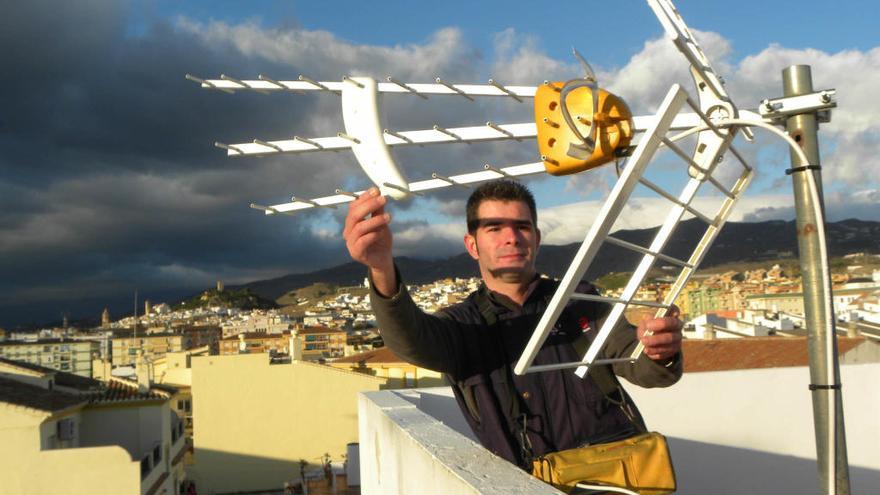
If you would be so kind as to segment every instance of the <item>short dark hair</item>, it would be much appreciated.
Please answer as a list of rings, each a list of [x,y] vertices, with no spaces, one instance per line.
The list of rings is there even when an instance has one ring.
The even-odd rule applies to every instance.
[[[468,231],[472,236],[479,226],[478,209],[483,201],[490,200],[523,202],[529,207],[533,224],[537,229],[537,212],[534,197],[530,190],[522,184],[513,180],[499,179],[482,184],[470,195],[466,207],[466,218]]]

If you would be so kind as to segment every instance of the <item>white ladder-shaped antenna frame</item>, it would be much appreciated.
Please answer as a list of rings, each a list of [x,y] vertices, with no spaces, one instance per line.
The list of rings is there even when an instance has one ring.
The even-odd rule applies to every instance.
[[[663,27],[668,37],[689,62],[691,74],[697,88],[701,111],[711,119],[738,118],[738,110],[723,87],[723,83],[671,0],[648,0],[649,5]],[[699,133],[694,153],[694,161],[702,164],[701,154],[714,155],[729,144],[730,136],[727,129],[720,133],[707,131]],[[698,169],[691,167],[688,173],[693,177],[698,177],[701,173]],[[747,139],[751,140],[752,136],[750,129],[743,129]],[[711,171],[714,167],[714,163],[707,168]]]
[[[590,365],[634,361],[642,351],[634,352],[631,356],[608,359],[595,359],[629,305],[659,307],[658,314],[664,313],[671,305],[707,251],[740,196],[750,182],[753,172],[747,164],[742,163],[744,171],[732,189],[728,192],[703,165],[695,162],[681,152],[671,139],[665,137],[676,114],[686,102],[696,108],[681,87],[673,85],[660,107],[656,126],[645,133],[577,253],[514,369],[517,374],[572,368],[578,367],[577,374],[584,377]],[[533,366],[532,362],[570,299],[586,300],[611,303],[612,307],[582,361]],[[638,183],[642,183],[674,204],[650,245],[647,249],[609,237],[610,230]],[[606,242],[639,252],[644,255],[618,299],[574,292],[592,262],[601,245]],[[697,167],[701,172],[700,177],[692,177],[677,198],[643,178],[645,170],[659,147],[665,144],[671,148],[692,167]],[[709,225],[688,261],[677,260],[661,253],[664,246],[685,213],[691,213]],[[636,291],[657,258],[680,266],[682,270],[663,303],[635,300]],[[726,198],[714,218],[709,218],[690,206],[700,186],[707,181],[724,192]],[[708,162],[715,162],[717,156],[701,155]]]

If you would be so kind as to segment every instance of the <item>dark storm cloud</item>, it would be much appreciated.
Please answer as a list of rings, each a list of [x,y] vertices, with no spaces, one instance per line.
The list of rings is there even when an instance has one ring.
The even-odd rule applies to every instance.
[[[343,128],[338,98],[316,94],[305,95],[240,93],[231,95],[202,89],[182,76],[187,73],[211,79],[223,73],[244,79],[263,73],[277,79],[295,79],[298,74],[334,81],[346,74],[427,82],[438,76],[455,81],[477,82],[489,78],[493,69],[452,29],[438,30],[422,44],[390,47],[351,45],[330,33],[243,23],[235,25],[191,19],[158,20],[135,29],[130,4],[117,1],[65,2],[35,1],[6,6],[0,25],[2,75],[0,79],[0,203],[0,326],[57,319],[60,312],[94,311],[103,301],[128,300],[134,289],[159,294],[197,290],[217,279],[238,283],[345,262],[344,248],[335,230],[343,211],[268,218],[246,207],[248,203],[285,203],[292,193],[307,197],[324,196],[340,186],[355,189],[369,186],[350,153],[230,159],[211,143],[281,139],[295,134],[313,136],[330,135]],[[402,129],[481,124],[489,119],[504,123],[530,120],[530,106],[509,108],[492,101],[473,103],[455,97],[422,99],[402,97],[385,102],[389,128]],[[517,151],[492,145],[429,147],[401,155],[400,163],[411,180],[427,178],[434,169],[450,174],[478,170],[486,161],[520,163],[532,160],[529,149]],[[421,255],[449,254],[450,248],[441,237],[422,246]],[[438,194],[439,201],[460,201],[465,192],[449,190]],[[415,208],[413,201],[393,205],[392,210]]]

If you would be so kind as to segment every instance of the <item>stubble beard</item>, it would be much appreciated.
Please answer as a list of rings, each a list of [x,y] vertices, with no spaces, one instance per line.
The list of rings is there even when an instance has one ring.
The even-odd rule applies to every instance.
[[[525,267],[521,268],[514,268],[503,268],[489,269],[488,271],[492,276],[495,279],[503,283],[510,284],[519,284],[523,283],[528,279],[530,280],[529,270]]]

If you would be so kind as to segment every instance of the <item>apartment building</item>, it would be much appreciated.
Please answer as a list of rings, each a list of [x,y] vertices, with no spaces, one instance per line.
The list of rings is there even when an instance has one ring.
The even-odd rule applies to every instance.
[[[241,319],[237,319],[222,324],[222,335],[225,337],[233,336],[242,333],[252,333],[279,334],[291,329],[291,322],[288,316],[277,314],[252,314],[244,315]]]
[[[221,355],[253,353],[289,354],[291,331],[286,331],[280,334],[252,333],[244,333],[221,339],[219,346]],[[302,340],[303,358],[307,360],[317,360],[345,356],[346,333],[342,330],[319,326],[304,327],[296,331]]]
[[[390,348],[382,347],[361,353],[340,358],[326,364],[338,369],[357,372],[387,379],[389,384],[396,388],[433,387],[445,385],[441,373],[419,367],[408,362],[397,356]]]
[[[174,389],[112,378],[107,383],[35,365],[2,359],[0,363],[0,424],[4,425],[0,432],[0,477],[4,493],[39,494],[47,493],[88,494],[99,492],[149,495],[177,493],[186,476],[181,460],[188,447],[183,431],[183,425],[168,407],[175,393]]]
[[[137,358],[137,351],[142,351],[145,358],[150,361],[163,357],[169,352],[178,352],[183,350],[184,335],[172,333],[140,334],[135,338],[133,334],[126,336],[118,336],[110,339],[111,361],[114,367],[134,364]]]
[[[100,346],[98,342],[92,341],[61,339],[45,339],[30,342],[10,341],[0,342],[0,358],[28,363],[59,371],[68,372],[84,377],[91,378],[92,374],[91,366],[92,360],[100,354]]]
[[[310,470],[321,466],[321,459],[327,453],[337,466],[342,463],[349,443],[358,442],[358,392],[387,389],[387,380],[301,360],[271,360],[267,354],[245,354],[192,357],[192,391],[194,424],[194,464],[187,469],[188,476],[195,480],[199,493],[280,492],[286,483],[294,483],[300,480],[300,461],[304,460]]]
[[[346,338],[346,334],[343,330],[320,326],[308,326],[297,331],[303,342],[303,358],[312,360],[326,358],[342,357],[345,353]]]
[[[288,354],[288,349],[289,333],[273,334],[250,332],[252,333],[241,333],[237,335],[224,338],[219,342],[219,355],[228,355],[248,353],[259,353]]]

